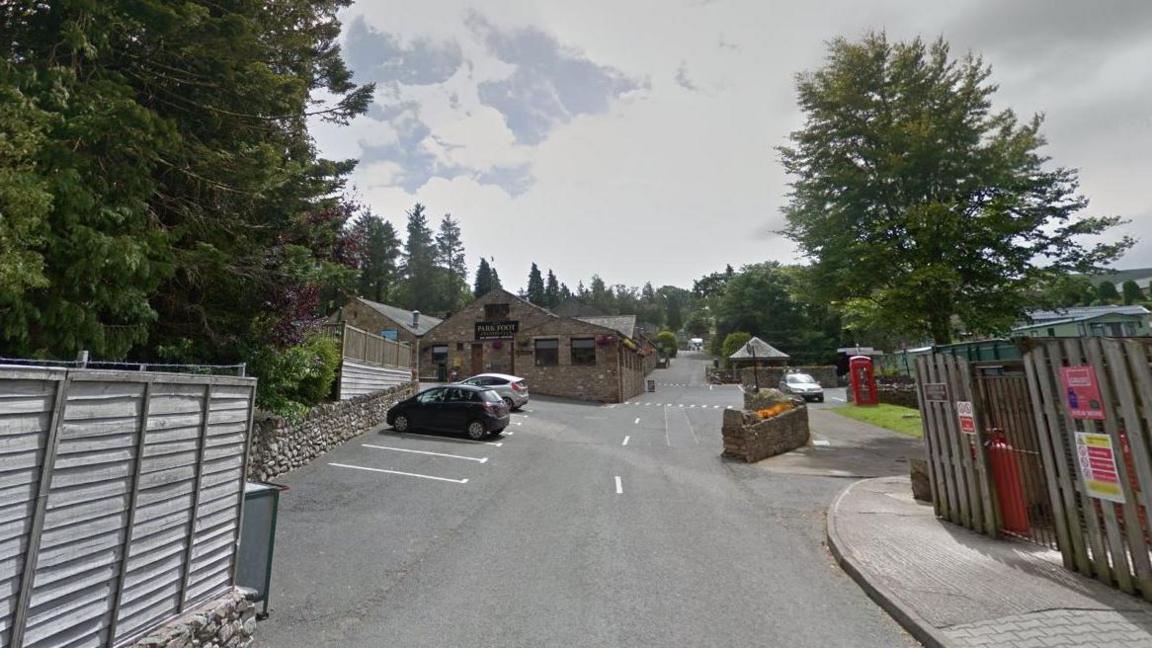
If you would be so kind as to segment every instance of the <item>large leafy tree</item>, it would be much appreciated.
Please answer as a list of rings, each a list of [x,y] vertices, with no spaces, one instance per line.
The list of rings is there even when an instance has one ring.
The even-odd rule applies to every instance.
[[[85,348],[104,358],[157,356],[205,361],[242,358],[252,346],[292,332],[302,312],[314,318],[323,285],[347,280],[343,224],[348,214],[337,198],[351,163],[319,160],[306,126],[310,114],[343,123],[366,108],[373,88],[355,86],[336,45],[340,27],[336,14],[349,0],[282,0],[272,3],[163,2],[158,0],[62,0],[50,3],[12,2],[0,4],[0,123],[17,138],[0,138],[0,201],[4,214],[0,228],[0,352],[23,355],[67,356]],[[313,96],[333,98],[321,105]]]
[[[1130,305],[1144,300],[1144,295],[1138,283],[1132,280],[1128,280],[1122,283],[1121,291],[1124,305]]]
[[[1074,170],[1055,166],[1042,153],[1041,117],[1020,121],[1011,110],[993,111],[989,67],[972,54],[955,60],[944,41],[892,43],[882,34],[873,34],[856,43],[839,38],[830,44],[827,66],[798,76],[799,104],[807,119],[803,128],[791,134],[791,145],[780,149],[784,167],[793,178],[789,204],[785,208],[788,235],[813,260],[823,298],[846,302],[891,329],[945,343],[952,338],[956,320],[970,333],[994,332],[1008,327],[1026,308],[1025,292],[1036,277],[1046,273],[1090,269],[1117,257],[1132,243],[1126,238],[1112,244],[1083,244],[1080,237],[1102,233],[1119,221],[1110,217],[1077,217],[1086,205]]]

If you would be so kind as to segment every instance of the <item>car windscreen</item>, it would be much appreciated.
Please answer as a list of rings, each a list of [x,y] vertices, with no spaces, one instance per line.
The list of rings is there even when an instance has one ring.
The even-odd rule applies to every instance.
[[[479,392],[480,398],[485,401],[492,402],[499,402],[503,399],[495,391],[489,390],[483,390],[485,391]]]
[[[787,382],[795,384],[816,384],[816,382],[810,375],[804,374],[794,374],[787,376]]]

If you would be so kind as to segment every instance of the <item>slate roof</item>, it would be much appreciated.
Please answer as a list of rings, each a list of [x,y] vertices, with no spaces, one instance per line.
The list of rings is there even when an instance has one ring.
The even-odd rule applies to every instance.
[[[362,298],[357,298],[363,303],[415,335],[422,336],[444,320],[421,313],[418,326],[412,327],[412,311],[376,302]]]
[[[756,359],[790,358],[791,357],[767,343],[757,337],[753,337],[747,344],[741,346],[736,352],[729,356],[729,359],[752,359],[752,355],[748,350],[749,344],[754,348]]]
[[[629,338],[635,338],[636,320],[636,315],[618,315],[616,316],[586,317],[576,317],[577,320],[615,330]]]

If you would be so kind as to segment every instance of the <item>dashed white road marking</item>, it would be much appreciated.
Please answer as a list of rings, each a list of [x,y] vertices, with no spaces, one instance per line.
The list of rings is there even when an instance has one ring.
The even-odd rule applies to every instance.
[[[621,477],[619,476],[615,476],[616,494],[621,494],[623,493]]]
[[[466,443],[487,445],[497,447],[502,447],[503,443],[501,442],[493,442],[479,441],[468,439],[464,439],[417,433],[399,433],[405,436],[417,437],[441,440],[444,440],[456,443]]]
[[[845,399],[834,397],[830,397],[832,401],[833,400],[839,402],[845,402]]]
[[[696,404],[692,404],[688,407],[692,408],[696,408],[697,406]]]
[[[456,479],[398,471],[345,464],[329,462],[328,465],[338,467],[366,471],[389,474],[412,477],[459,484],[467,484],[469,480],[467,478],[463,479]]]
[[[640,420],[640,418],[638,417],[634,420],[634,424],[639,424]]]
[[[734,407],[730,405],[728,405],[724,407],[726,408],[724,409],[731,409]]]
[[[382,446],[370,444],[361,444],[362,447],[381,450],[434,456],[471,461],[479,463],[487,463],[488,457],[479,458],[443,453],[403,448],[399,448],[387,446]]]
[[[682,408],[686,406],[682,403],[680,403],[679,406],[680,407]]]
[[[812,444],[815,446],[828,447],[831,445],[829,441],[824,439],[813,439]]]
[[[514,431],[506,431],[501,433],[506,436],[510,436],[514,435]]]
[[[518,426],[522,426],[524,424],[521,422],[513,422],[514,425]]]
[[[622,446],[627,446],[630,439],[630,438],[631,437],[626,435],[623,440]]]
[[[720,407],[719,405],[715,405],[714,404],[713,409],[719,409]]]

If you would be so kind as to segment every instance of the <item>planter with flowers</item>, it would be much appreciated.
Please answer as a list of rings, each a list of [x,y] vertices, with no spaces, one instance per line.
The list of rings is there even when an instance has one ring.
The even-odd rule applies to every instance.
[[[722,428],[724,448],[723,455],[751,463],[808,445],[810,438],[807,409],[803,403],[785,398],[758,402],[756,409],[725,409]],[[765,394],[765,399],[771,399],[775,395]]]

